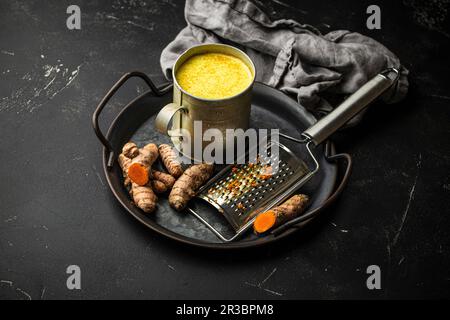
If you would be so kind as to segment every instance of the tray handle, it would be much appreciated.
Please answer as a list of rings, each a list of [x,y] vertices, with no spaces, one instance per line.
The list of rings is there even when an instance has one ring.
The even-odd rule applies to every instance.
[[[157,88],[151,80],[147,75],[141,72],[137,71],[133,71],[124,74],[113,86],[99,103],[92,116],[92,125],[95,133],[98,138],[105,148],[109,154],[107,164],[108,169],[112,168],[114,161],[114,152],[111,143],[109,142],[101,131],[98,120],[101,112],[108,102],[118,90],[125,82],[131,78],[135,77],[140,78],[146,82],[150,89],[156,96],[160,96],[164,94],[164,92]]]
[[[279,235],[289,228],[299,228],[303,227],[303,223],[310,220],[314,218],[323,210],[332,204],[339,196],[343,192],[344,188],[347,184],[351,172],[352,166],[352,159],[350,155],[346,153],[341,153],[333,155],[329,155],[329,145],[327,142],[326,146],[325,157],[328,161],[333,162],[337,162],[343,159],[346,163],[346,167],[341,181],[338,186],[332,194],[318,207],[296,218],[289,221],[275,229],[270,232],[274,237]]]

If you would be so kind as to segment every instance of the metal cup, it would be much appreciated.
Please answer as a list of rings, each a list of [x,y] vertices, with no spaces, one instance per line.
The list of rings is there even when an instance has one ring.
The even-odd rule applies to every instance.
[[[172,71],[172,75],[174,83],[173,88],[173,101],[161,109],[156,118],[155,123],[156,129],[160,132],[169,135],[175,147],[185,156],[191,159],[195,159],[192,154],[187,154],[183,149],[182,136],[178,133],[182,131],[190,135],[192,143],[201,139],[202,143],[202,151],[210,142],[202,140],[204,132],[209,129],[217,129],[221,132],[223,139],[223,151],[227,145],[226,132],[227,129],[241,129],[245,130],[248,128],[251,108],[251,94],[256,72],[254,64],[246,54],[237,48],[228,45],[220,44],[205,44],[192,47],[179,56],[175,63]],[[180,66],[188,59],[193,56],[204,53],[221,53],[233,56],[238,58],[248,66],[252,74],[252,81],[246,89],[234,96],[221,99],[206,99],[197,97],[183,90],[178,83],[175,75]],[[194,130],[194,121],[202,121],[202,131]],[[201,138],[195,135],[201,134]],[[190,149],[193,150],[193,144]]]

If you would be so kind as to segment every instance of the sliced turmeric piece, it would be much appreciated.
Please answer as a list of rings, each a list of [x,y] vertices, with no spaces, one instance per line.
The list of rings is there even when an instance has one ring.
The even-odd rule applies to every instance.
[[[272,229],[279,226],[288,221],[300,215],[304,210],[309,200],[309,197],[303,194],[295,195],[280,205],[258,215],[257,216],[253,224],[254,232],[257,234],[263,234]]]
[[[149,180],[149,174],[147,166],[137,163],[136,163],[132,165],[131,164],[128,170],[128,176],[130,180],[137,184],[142,186],[147,184]]]
[[[183,169],[176,153],[170,145],[166,144],[161,144],[158,149],[163,163],[169,174],[176,178],[180,177],[183,173]]]
[[[158,157],[158,147],[154,144],[148,144],[139,150],[139,155],[132,159],[131,163],[128,168],[127,174],[131,181],[141,186],[145,185],[149,182],[151,174],[151,167],[154,162]]]
[[[169,198],[169,203],[172,207],[178,211],[183,210],[187,205],[189,201],[194,197],[196,192],[211,176],[215,167],[211,164],[199,164],[189,167],[175,183],[170,193]]]
[[[258,215],[254,222],[253,226],[256,233],[263,233],[267,231],[275,225],[276,221],[276,214],[273,210],[269,210]]]

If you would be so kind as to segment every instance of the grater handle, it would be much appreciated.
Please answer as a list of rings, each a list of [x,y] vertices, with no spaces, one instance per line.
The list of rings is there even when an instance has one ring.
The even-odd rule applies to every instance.
[[[394,68],[389,68],[378,74],[345,100],[335,109],[312,126],[303,132],[303,134],[312,140],[315,145],[319,145],[361,111],[377,98],[396,82],[399,76],[399,71]]]

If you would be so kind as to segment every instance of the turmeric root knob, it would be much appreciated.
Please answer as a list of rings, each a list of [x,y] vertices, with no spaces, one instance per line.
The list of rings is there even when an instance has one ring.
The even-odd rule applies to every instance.
[[[168,189],[168,187],[162,182],[158,180],[153,179],[152,181],[151,179],[151,186],[153,191],[158,194],[166,192]]]
[[[136,206],[145,212],[149,213],[153,212],[156,208],[157,201],[157,197],[150,186],[141,186],[135,183],[132,183],[130,193]]]
[[[176,178],[180,177],[183,173],[183,169],[179,160],[176,153],[170,145],[166,144],[161,144],[159,147],[159,152],[164,165],[169,173],[171,175]]]
[[[123,146],[122,150],[122,154],[126,157],[131,159],[139,155],[139,150],[137,146],[134,142],[130,141]]]
[[[139,155],[132,159],[130,166],[128,167],[127,174],[131,181],[141,186],[145,185],[149,182],[151,171],[151,167],[154,162],[158,156],[158,147],[154,144],[148,144],[139,150]]]
[[[197,190],[209,179],[213,172],[214,168],[212,164],[200,164],[189,167],[175,183],[169,196],[169,203],[172,207],[178,211],[183,210],[187,205],[189,201],[194,197]]]
[[[131,159],[127,157],[122,153],[121,153],[118,158],[118,162],[120,167],[121,167],[124,180],[124,184],[126,188],[127,187],[130,185],[131,181],[128,176],[127,173],[129,167],[131,163]]]
[[[169,174],[155,170],[152,170],[152,177],[151,184],[152,188],[155,192],[156,193],[163,193],[171,189],[173,186],[175,182],[175,178]]]
[[[304,210],[309,200],[309,197],[303,194],[295,195],[280,205],[272,209],[265,212],[259,214],[256,218],[253,225],[254,230],[256,234],[262,234],[275,227],[279,226],[284,223],[300,215]]]
[[[157,180],[165,184],[167,188],[167,189],[171,189],[173,186],[176,180],[172,175],[160,171],[154,170],[152,170],[152,175],[155,181],[156,180]]]

